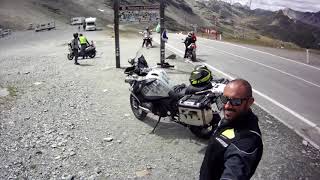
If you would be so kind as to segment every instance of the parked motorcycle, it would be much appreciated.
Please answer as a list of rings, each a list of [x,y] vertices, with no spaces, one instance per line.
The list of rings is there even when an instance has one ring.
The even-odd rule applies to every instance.
[[[92,40],[90,45],[89,43],[89,46],[85,49],[84,53],[86,54],[84,56],[87,57],[94,58],[96,55],[96,48]],[[71,60],[74,58],[74,54],[72,48],[71,43],[68,43],[68,47],[69,53],[68,52],[67,57],[70,61]],[[83,54],[82,55],[79,48],[79,57],[83,57]]]
[[[172,84],[167,74],[163,69],[149,68],[143,55],[138,58],[129,60],[131,67],[126,68],[124,72],[127,76],[124,81],[130,85],[130,103],[132,111],[135,117],[140,120],[144,120],[148,113],[160,116],[152,132],[154,132],[162,117],[170,117],[171,120],[177,123],[189,128],[193,134],[200,138],[209,138],[217,124],[221,119],[219,114],[222,108],[222,104],[220,100],[221,95],[225,86],[226,81],[222,79],[211,82],[210,86],[199,87],[187,86],[185,84],[175,85]]]
[[[190,59],[192,61],[196,61],[196,48],[197,48],[195,43],[191,43],[187,48],[187,50],[186,57]]]
[[[152,37],[147,37],[143,39],[145,42],[145,44],[146,48],[150,48],[151,47],[152,48],[153,47],[152,44]]]

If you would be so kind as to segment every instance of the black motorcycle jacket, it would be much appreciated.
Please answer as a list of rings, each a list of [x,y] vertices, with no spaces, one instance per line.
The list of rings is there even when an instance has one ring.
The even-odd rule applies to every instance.
[[[246,180],[250,179],[254,173],[261,159],[263,151],[263,145],[261,137],[261,133],[258,124],[258,118],[250,110],[248,113],[230,122],[229,122],[224,119],[221,120],[218,127],[211,138],[208,145],[200,171],[200,180],[220,180],[218,179]]]
[[[191,37],[187,36],[184,42],[185,46],[188,47],[192,42],[193,44],[193,41]]]

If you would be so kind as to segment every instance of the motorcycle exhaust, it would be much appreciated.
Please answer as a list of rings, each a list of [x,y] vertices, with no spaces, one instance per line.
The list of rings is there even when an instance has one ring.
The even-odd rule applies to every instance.
[[[147,113],[151,113],[152,111],[147,108],[140,106],[139,107],[139,108]]]

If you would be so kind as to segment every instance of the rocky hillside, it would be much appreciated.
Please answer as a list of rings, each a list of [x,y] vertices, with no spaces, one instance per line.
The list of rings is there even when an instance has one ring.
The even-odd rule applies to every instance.
[[[306,12],[301,12],[293,10],[289,8],[287,8],[282,10],[283,14],[287,16],[291,19],[297,20],[310,25],[316,26],[320,28],[320,11],[316,13]]]
[[[279,39],[286,42],[293,42],[301,47],[319,48],[320,44],[320,28],[312,25],[307,24],[303,22],[289,17],[281,10],[270,15],[266,16],[262,16],[257,20],[252,22],[257,30],[261,34],[272,37],[276,39]]]
[[[320,16],[320,12],[316,13],[303,13],[287,9],[276,12],[261,10],[250,10],[247,6],[243,6],[238,3],[231,5],[223,1],[213,0],[208,1],[198,0],[166,0],[166,27],[171,30],[182,31],[187,31],[192,30],[192,24],[197,24],[200,30],[204,28],[212,28],[222,32],[224,37],[230,38],[243,39],[258,40],[264,37],[275,39],[286,42],[292,42],[302,47],[320,48]],[[20,30],[26,29],[30,23],[37,23],[46,22],[54,20],[61,25],[65,25],[69,24],[70,18],[77,16],[93,16],[98,18],[98,24],[104,26],[113,23],[113,0],[51,0],[26,0],[22,1],[18,0],[0,0],[0,27],[10,28]],[[159,0],[121,0],[121,4],[150,4],[159,3]],[[153,26],[157,24],[156,21],[148,26]],[[136,25],[138,27],[145,25]]]
[[[258,40],[264,37],[270,38],[282,41],[283,43],[287,42],[291,42],[305,48],[307,47],[320,49],[320,12],[316,13],[306,12],[300,12],[289,9],[280,10],[275,12],[258,9],[254,10],[250,10],[247,6],[243,6],[238,3],[231,5],[222,1],[213,0],[209,1],[198,1],[200,5],[198,7],[203,10],[202,16],[214,23],[215,23],[214,16],[217,20],[216,26],[212,25],[214,27],[223,32],[225,36],[228,36],[232,38]]]
[[[70,0],[66,1],[62,0],[22,0],[24,1],[16,0],[0,0],[0,26],[13,29],[20,30],[25,30],[29,25],[31,23],[37,24],[38,23],[44,23],[50,21],[56,21],[59,25],[66,25],[70,23],[70,18],[77,16],[93,16],[98,17],[99,24],[107,24],[112,22],[113,10],[105,5],[105,1],[103,0],[86,1],[80,0]],[[104,12],[98,11],[99,8],[105,10]]]

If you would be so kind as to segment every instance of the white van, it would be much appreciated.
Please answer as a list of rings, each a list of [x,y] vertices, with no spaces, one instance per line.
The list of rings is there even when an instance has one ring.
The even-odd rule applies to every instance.
[[[85,19],[85,17],[73,17],[72,19],[71,17],[71,21],[70,24],[73,25],[82,25],[84,23]]]
[[[96,18],[90,17],[88,18],[86,18],[85,21],[86,25],[85,30],[88,31],[92,31],[90,30],[95,31],[96,29]]]

